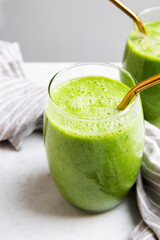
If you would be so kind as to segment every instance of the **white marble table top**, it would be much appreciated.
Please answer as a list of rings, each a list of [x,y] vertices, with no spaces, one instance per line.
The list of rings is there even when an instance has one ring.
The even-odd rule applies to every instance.
[[[0,143],[0,239],[5,240],[61,240],[127,240],[130,232],[140,219],[139,212],[136,203],[135,193],[133,189],[123,202],[119,206],[112,210],[105,213],[97,214],[90,214],[77,209],[69,205],[61,196],[57,190],[50,176],[46,157],[43,144],[42,133],[36,132],[24,140],[22,149],[18,152],[13,149],[8,143],[4,142]],[[25,71],[28,78],[46,86],[51,78],[56,72],[71,63],[25,63]]]

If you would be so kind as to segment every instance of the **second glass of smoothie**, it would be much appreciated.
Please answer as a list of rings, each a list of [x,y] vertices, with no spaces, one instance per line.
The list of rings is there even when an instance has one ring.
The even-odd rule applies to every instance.
[[[136,83],[133,77],[126,71],[116,66],[103,63],[80,63],[61,71],[54,76],[50,83],[48,91],[48,98],[45,111],[44,132],[44,140],[50,171],[54,181],[60,192],[67,201],[78,208],[88,211],[95,212],[102,212],[110,209],[118,205],[131,188],[137,177],[140,168],[144,142],[144,133],[143,116],[140,98],[138,94],[130,105],[123,111],[117,110],[117,106],[126,94]]]
[[[140,18],[144,24],[147,34],[147,36],[141,33],[134,24],[133,30],[132,30],[127,42],[123,59],[123,67],[128,71],[135,77],[138,82],[140,82],[160,72],[160,7],[155,7],[157,8],[153,8],[145,10],[139,14]],[[146,120],[150,122],[160,128],[160,84],[152,87],[142,92],[141,95],[144,112],[144,116]]]

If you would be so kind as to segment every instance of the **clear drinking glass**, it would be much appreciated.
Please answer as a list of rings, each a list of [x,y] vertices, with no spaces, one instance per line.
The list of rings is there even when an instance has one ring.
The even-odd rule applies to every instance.
[[[154,23],[147,29],[147,36],[141,33],[137,28],[135,24],[133,24],[133,28],[128,38],[124,54],[123,61],[123,67],[133,75],[136,79],[139,82],[160,72],[160,7],[156,7],[142,11],[139,16],[144,24],[145,25],[149,23]],[[160,128],[160,84],[152,87],[142,92],[141,95],[144,112],[144,116],[146,120],[150,122]]]
[[[65,82],[76,78],[90,76],[102,76],[122,82],[130,88],[136,84],[135,79],[126,71],[114,65],[103,63],[80,63],[62,70],[55,75],[50,82],[48,89],[48,98],[45,109],[44,130],[44,140],[50,171],[54,181],[60,192],[67,201],[78,208],[88,211],[95,212],[102,212],[111,209],[121,202],[121,201],[131,188],[135,181],[140,168],[144,142],[144,134],[143,115],[139,95],[136,96],[134,100],[125,110],[113,115],[100,119],[95,117],[93,112],[93,117],[88,118],[78,117],[63,111],[52,101],[51,93],[56,87]],[[73,101],[77,100],[77,96],[73,96]]]

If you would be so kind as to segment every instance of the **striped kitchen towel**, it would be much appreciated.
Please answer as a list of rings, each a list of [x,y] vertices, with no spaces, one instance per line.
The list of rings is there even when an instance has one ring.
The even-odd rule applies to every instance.
[[[160,239],[160,129],[147,122],[145,124],[146,133],[145,140],[144,153],[142,161],[141,171],[139,174],[136,187],[137,191],[137,201],[140,212],[143,220],[139,223],[132,233],[129,239],[132,240],[145,240]]]
[[[17,43],[11,43],[0,41],[0,105],[1,103],[0,112],[0,141],[5,140],[9,140],[10,142],[16,149],[20,149],[22,140],[36,129],[42,129],[43,123],[43,115],[46,95],[47,93],[45,89],[27,80],[24,73],[23,66],[23,61],[19,47]],[[144,153],[142,161],[142,166],[137,181],[137,202],[142,218],[142,220],[134,230],[129,238],[131,240],[145,240],[160,239],[160,129],[146,122],[146,132]]]
[[[0,106],[0,141],[4,140],[8,140],[18,151],[21,146],[23,138],[27,136],[37,129],[42,129],[43,115],[46,94],[46,90],[31,81],[27,81],[23,68],[23,61],[19,46],[17,43],[12,43],[0,41]]]

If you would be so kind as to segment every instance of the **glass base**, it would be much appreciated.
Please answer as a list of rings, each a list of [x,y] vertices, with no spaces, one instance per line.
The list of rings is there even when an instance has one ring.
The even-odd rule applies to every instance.
[[[77,206],[73,204],[68,201],[67,202],[73,207],[80,210],[84,211],[88,213],[94,214],[103,213],[111,210],[115,208],[121,204],[124,200],[123,198],[121,201],[120,201],[116,204],[110,208],[105,209],[101,210],[94,210],[86,209],[79,207],[77,207]]]

